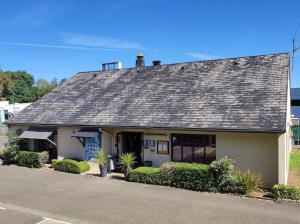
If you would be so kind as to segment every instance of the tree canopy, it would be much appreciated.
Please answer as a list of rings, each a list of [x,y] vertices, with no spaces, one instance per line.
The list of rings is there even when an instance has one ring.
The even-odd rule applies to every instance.
[[[8,100],[12,103],[13,102],[23,103],[32,102],[38,99],[51,91],[55,88],[60,84],[66,80],[64,79],[58,81],[55,77],[50,83],[46,80],[40,79],[35,82],[33,75],[30,74],[25,71],[0,71],[0,100]]]

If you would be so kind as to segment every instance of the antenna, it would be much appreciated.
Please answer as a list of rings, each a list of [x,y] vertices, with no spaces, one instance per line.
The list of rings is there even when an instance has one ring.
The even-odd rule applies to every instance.
[[[296,52],[300,49],[300,47],[297,47],[295,41],[297,33],[300,27],[300,23],[299,23],[296,28],[295,32],[293,36],[292,43],[292,66],[291,70],[293,73],[294,65],[295,56]]]

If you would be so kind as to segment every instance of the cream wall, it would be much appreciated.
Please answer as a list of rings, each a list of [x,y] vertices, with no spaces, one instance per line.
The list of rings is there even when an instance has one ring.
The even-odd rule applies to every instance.
[[[103,130],[102,133],[102,145],[101,143],[102,148],[100,149],[103,149],[106,154],[112,154],[113,142],[113,135],[109,132]]]
[[[84,148],[77,138],[71,137],[72,134],[80,130],[80,128],[74,127],[61,127],[57,128],[57,145],[58,157],[61,158],[73,158],[84,159]]]
[[[232,133],[228,132],[226,133],[217,133],[216,138],[217,149],[216,151],[217,155],[217,159],[227,156],[232,157],[236,161],[235,165],[236,169],[245,170],[249,169],[261,175],[265,184],[270,186],[278,182],[278,134],[241,133]]]

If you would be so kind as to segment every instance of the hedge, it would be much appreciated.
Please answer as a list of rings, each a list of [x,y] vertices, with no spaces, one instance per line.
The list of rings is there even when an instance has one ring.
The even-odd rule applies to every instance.
[[[128,181],[135,182],[151,184],[173,186],[171,187],[182,188],[197,191],[215,191],[214,180],[212,175],[209,171],[209,166],[204,164],[188,163],[171,163],[164,166],[160,168],[146,167],[140,167],[133,170],[129,175]]]
[[[29,151],[20,151],[18,154],[16,163],[18,166],[22,166],[32,168],[39,168],[43,166],[48,159],[49,158],[48,153],[49,152],[41,152],[41,153]]]
[[[272,188],[272,193],[274,198],[279,199],[285,199],[300,200],[300,187],[294,186],[285,185],[281,184],[277,184],[279,185],[274,185]]]
[[[88,171],[90,168],[89,164],[85,161],[81,161],[79,162],[71,159],[68,159],[64,160],[52,160],[52,166],[55,170],[63,172],[80,174],[81,173]]]

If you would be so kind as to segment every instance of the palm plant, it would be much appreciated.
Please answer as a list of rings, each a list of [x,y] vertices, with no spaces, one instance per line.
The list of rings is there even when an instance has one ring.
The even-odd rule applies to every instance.
[[[102,150],[96,154],[97,161],[99,165],[100,171],[102,177],[107,176],[107,172],[108,158],[104,151]]]
[[[120,156],[120,164],[124,173],[124,174],[125,179],[127,179],[129,174],[133,167],[136,162],[135,160],[136,158],[134,154],[132,153],[125,153]]]

